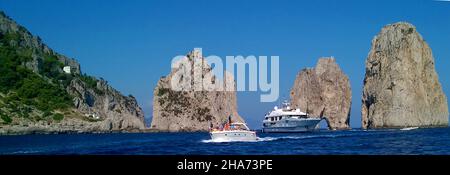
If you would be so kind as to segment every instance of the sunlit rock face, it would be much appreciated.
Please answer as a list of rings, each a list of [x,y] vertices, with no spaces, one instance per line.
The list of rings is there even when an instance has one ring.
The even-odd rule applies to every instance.
[[[217,78],[214,74],[210,66],[202,56],[201,51],[195,49],[177,63],[178,67],[172,69],[171,73],[167,76],[161,78],[154,90],[153,95],[153,115],[151,128],[162,131],[176,132],[185,131],[189,132],[198,131],[207,131],[212,123],[215,127],[227,120],[231,114],[233,121],[243,122],[237,111],[237,104],[234,79],[231,73],[224,72],[224,80]],[[196,90],[196,86],[201,88]]]
[[[334,58],[320,58],[315,68],[304,69],[298,74],[291,92],[291,103],[294,108],[299,108],[304,111],[307,111],[311,117],[324,117],[328,124],[329,129],[334,130],[339,130],[350,129],[349,123],[351,103],[351,99],[352,97],[350,83],[348,77],[342,71]]]
[[[366,70],[362,100],[362,124],[363,128],[391,128],[414,127],[433,127],[448,126],[448,108],[447,99],[438,80],[438,75],[435,69],[435,63],[431,49],[416,29],[416,27],[408,23],[401,22],[385,26],[377,36],[372,41],[372,45],[366,63]]]

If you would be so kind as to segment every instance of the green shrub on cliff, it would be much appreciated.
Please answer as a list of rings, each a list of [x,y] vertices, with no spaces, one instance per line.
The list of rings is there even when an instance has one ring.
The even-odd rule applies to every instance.
[[[40,70],[40,74],[52,78],[56,78],[61,74],[65,74],[60,71],[64,66],[61,62],[59,62],[57,57],[54,55],[45,54],[42,65],[42,67]]]
[[[54,114],[53,116],[53,120],[58,121],[60,121],[64,119],[64,115],[62,114],[56,113],[58,114]]]
[[[20,47],[17,46],[21,39],[17,33],[10,33],[12,32],[0,36],[0,92],[6,95],[5,99],[14,107],[18,109],[19,105],[12,102],[18,102],[35,107],[42,111],[52,111],[56,109],[65,109],[71,105],[71,98],[62,86],[58,84],[59,80],[56,78],[64,78],[66,84],[71,78],[61,74],[59,70],[62,66],[55,55],[44,55],[43,64],[40,72],[43,76],[37,74],[24,66],[26,62],[32,61],[32,49]],[[28,116],[27,112],[20,114],[23,116]],[[16,109],[10,109],[14,111]]]
[[[85,73],[84,75],[80,76],[80,79],[85,83],[87,87],[91,88],[95,88],[97,85],[97,79],[94,78],[94,77],[86,75]]]
[[[8,116],[5,114],[0,110],[0,117],[3,121],[4,124],[10,124],[12,121],[12,119]]]
[[[80,76],[79,75],[80,80],[82,80],[89,89],[93,89],[95,93],[100,94],[98,95],[102,95],[106,92],[104,92],[97,87],[97,84],[99,80],[92,76],[90,76],[85,74]]]

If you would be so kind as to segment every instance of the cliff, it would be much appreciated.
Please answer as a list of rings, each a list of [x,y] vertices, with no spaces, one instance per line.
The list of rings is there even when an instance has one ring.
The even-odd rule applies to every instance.
[[[105,80],[92,77],[81,73],[80,65],[76,60],[57,53],[43,43],[39,37],[33,35],[23,27],[19,25],[0,11],[0,112],[0,134],[52,133],[69,132],[96,132],[129,131],[144,129],[144,115],[133,96],[125,96],[107,84]]]
[[[234,80],[231,74],[225,72],[224,80],[220,80],[213,72],[210,66],[202,56],[201,51],[195,50],[187,55],[184,59],[180,60],[178,68],[173,68],[169,75],[161,78],[154,90],[153,95],[153,116],[151,126],[152,129],[174,132],[183,131],[207,131],[211,123],[217,126],[227,120],[228,116],[232,115],[232,121],[243,121],[237,111],[235,84]],[[203,90],[197,91],[192,87],[202,82],[203,80],[215,85],[208,87],[203,86]],[[172,81],[178,86],[183,89],[175,89],[172,85]]]
[[[362,124],[363,128],[391,128],[414,127],[427,127],[448,126],[448,106],[446,97],[439,82],[431,49],[412,24],[401,22],[385,26],[377,36],[372,41],[372,46],[366,61],[366,70],[362,100]]]
[[[351,99],[352,97],[350,83],[348,77],[341,70],[334,58],[320,58],[315,68],[311,69],[311,68],[302,70],[297,76],[291,92],[291,104],[293,108],[299,108],[313,117],[323,117],[326,119],[329,129],[334,130],[350,129],[349,123],[351,104]]]

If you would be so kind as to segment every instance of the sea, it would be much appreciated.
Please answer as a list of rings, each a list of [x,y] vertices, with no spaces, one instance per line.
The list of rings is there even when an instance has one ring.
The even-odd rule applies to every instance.
[[[205,132],[191,133],[126,133],[104,134],[69,134],[35,135],[0,136],[0,155],[450,155],[450,128],[418,129],[407,129],[367,130],[356,129],[345,131],[334,131],[322,130],[304,133],[279,134],[257,133],[259,141],[249,142],[215,142],[211,140],[209,134]]]

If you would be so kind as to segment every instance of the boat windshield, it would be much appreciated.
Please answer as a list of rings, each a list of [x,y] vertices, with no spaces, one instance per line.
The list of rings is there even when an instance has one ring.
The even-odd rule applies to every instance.
[[[210,130],[215,131],[225,131],[242,130],[249,131],[250,129],[243,123],[226,123],[222,126],[216,127],[210,126]]]
[[[243,124],[238,123],[234,123],[230,125],[230,129],[233,130],[249,130],[247,126]]]

